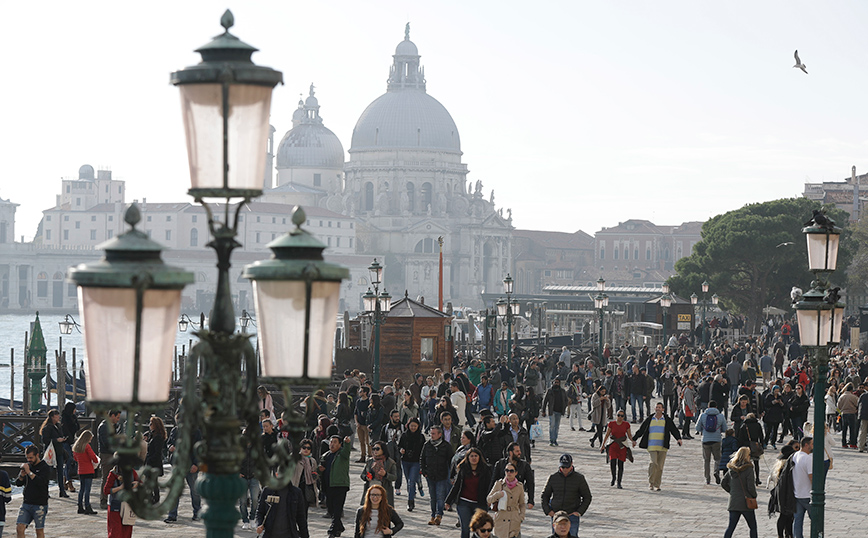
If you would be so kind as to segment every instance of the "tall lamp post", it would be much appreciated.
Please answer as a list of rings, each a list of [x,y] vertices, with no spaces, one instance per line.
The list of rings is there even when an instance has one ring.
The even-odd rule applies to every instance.
[[[497,313],[506,319],[507,325],[507,361],[511,360],[511,351],[512,345],[511,332],[513,316],[517,316],[520,311],[520,307],[517,301],[510,298],[514,291],[514,281],[508,273],[503,280],[504,291],[506,295],[505,301],[501,300],[497,301]]]
[[[125,437],[113,433],[110,438],[125,485],[121,496],[141,519],[158,519],[177,503],[190,469],[193,431],[200,430],[203,438],[195,447],[201,472],[196,487],[205,502],[201,514],[208,538],[230,538],[240,515],[236,506],[246,487],[239,473],[246,446],[251,445],[256,477],[267,487],[280,490],[290,482],[298,455],[289,453],[298,447],[304,428],[303,419],[291,411],[286,414],[290,443],[281,438],[272,457],[264,456],[258,422],[256,356],[247,334],[236,334],[229,275],[231,251],[237,247],[238,215],[248,201],[261,194],[272,88],[283,79],[280,72],[253,64],[250,57],[255,50],[228,32],[234,21],[228,10],[220,21],[226,31],[199,49],[203,62],[172,74],[172,83],[180,87],[192,184],[189,194],[205,208],[217,258],[218,285],[208,327],[195,332],[199,339],[187,359],[186,372],[192,374],[201,360],[200,376],[185,376],[177,428],[179,434],[174,467],[167,481],[159,480],[157,469],[146,466],[138,473],[145,484],[133,490],[132,472],[139,467],[138,452],[150,414],[163,412],[170,393],[172,352],[183,287],[195,281],[192,273],[165,264],[161,258],[162,247],[136,228],[142,217],[136,205],[129,207],[124,219],[131,229],[100,246],[106,251],[102,260],[69,269],[68,279],[77,285],[88,360],[87,379],[89,405],[98,410],[125,409],[130,418]],[[332,374],[332,354],[341,280],[348,278],[348,269],[322,260],[324,245],[300,227],[307,218],[298,207],[291,218],[296,228],[269,244],[273,258],[246,266],[242,275],[253,282],[262,373],[268,382],[280,386],[289,402],[292,384],[323,384]],[[224,199],[222,221],[205,199]],[[156,505],[150,493],[157,487],[169,489]],[[231,215],[229,200],[241,200]],[[112,326],[112,338],[104,338],[106,326]]]
[[[702,310],[702,324],[703,344],[707,349],[708,345],[708,333],[706,323],[706,317],[709,301],[707,298],[707,293],[709,290],[709,285],[707,281],[704,281],[701,285],[702,292],[703,294],[701,302]],[[700,302],[696,294],[694,293],[690,296],[691,304],[695,306]],[[719,298],[715,293],[711,298],[710,303],[715,306],[719,304]]]
[[[602,365],[603,357],[603,330],[605,309],[608,305],[608,295],[604,293],[605,287],[605,280],[601,277],[597,282],[597,288],[598,294],[594,298],[594,305],[599,314],[599,328],[598,357]]]
[[[543,328],[543,319],[547,305],[545,301],[538,303],[533,303],[531,302],[527,303],[528,311],[528,315],[532,321],[534,309],[537,314],[537,354],[541,356],[543,345],[543,336],[542,332]]]
[[[373,386],[377,392],[380,388],[380,327],[385,321],[387,315],[391,307],[391,296],[384,288],[382,293],[379,292],[379,287],[382,282],[383,270],[383,266],[379,264],[375,258],[373,262],[369,267],[370,277],[373,290],[369,289],[363,296],[363,304],[365,311],[371,315],[374,331],[373,376]]]
[[[806,237],[809,269],[815,276],[812,287],[796,305],[797,318],[801,343],[810,354],[810,361],[814,374],[814,426],[814,442],[811,501],[811,538],[823,537],[824,529],[825,482],[824,453],[825,429],[821,426],[825,419],[825,397],[829,352],[829,348],[839,343],[845,305],[839,301],[838,288],[830,288],[829,277],[836,270],[838,248],[841,229],[822,213],[817,213],[809,225],[802,230]]]
[[[664,283],[662,287],[663,293],[660,299],[660,305],[662,309],[663,341],[664,347],[667,343],[667,332],[668,310],[672,303],[672,298],[670,294],[670,288],[668,283]]]

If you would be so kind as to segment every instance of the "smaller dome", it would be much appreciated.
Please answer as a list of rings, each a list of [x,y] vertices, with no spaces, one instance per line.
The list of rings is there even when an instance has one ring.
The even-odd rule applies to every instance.
[[[315,108],[319,106],[317,98],[313,95],[308,96],[305,101],[305,106],[309,108]]]
[[[92,180],[95,178],[95,174],[94,169],[91,165],[86,164],[79,167],[79,180]]]
[[[416,46],[413,42],[408,39],[403,40],[405,41],[400,42],[396,48],[395,54],[398,56],[418,56],[418,50]]]

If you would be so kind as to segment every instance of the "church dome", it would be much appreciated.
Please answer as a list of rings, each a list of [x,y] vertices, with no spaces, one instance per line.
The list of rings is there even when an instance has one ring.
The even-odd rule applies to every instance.
[[[287,132],[279,144],[276,159],[277,169],[294,168],[331,168],[342,169],[344,165],[345,155],[343,147],[339,139],[332,131],[325,127],[319,114],[318,100],[314,96],[314,88],[311,84],[310,94],[303,103],[300,99],[298,108],[293,114],[293,128]]]
[[[442,104],[423,90],[415,89],[404,89],[397,91],[389,91],[372,102],[361,115],[353,131],[350,153],[357,151],[396,148],[415,148],[453,152],[460,152],[460,141],[457,127],[452,117]]]
[[[405,30],[405,38],[397,47],[387,86],[387,92],[372,102],[361,115],[353,131],[350,153],[367,150],[392,149],[422,149],[457,153],[461,153],[459,135],[455,122],[447,110],[439,101],[427,94],[424,70],[419,64],[419,56],[416,46],[409,38],[409,23]]]

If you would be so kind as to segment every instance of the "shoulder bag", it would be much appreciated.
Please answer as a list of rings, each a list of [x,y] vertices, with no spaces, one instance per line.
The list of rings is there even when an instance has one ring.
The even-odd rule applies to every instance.
[[[763,455],[764,451],[761,444],[757,441],[752,440],[750,435],[750,431],[746,423],[743,427],[745,428],[748,436],[751,458],[754,459],[759,459]]]
[[[121,521],[123,526],[131,526],[135,525],[137,517],[127,502],[121,502],[120,513]]]
[[[758,505],[756,497],[747,497],[747,490],[745,481],[743,479],[743,472],[739,472],[739,479],[741,483],[744,496],[745,496],[746,507],[750,510],[754,510],[758,509]]]

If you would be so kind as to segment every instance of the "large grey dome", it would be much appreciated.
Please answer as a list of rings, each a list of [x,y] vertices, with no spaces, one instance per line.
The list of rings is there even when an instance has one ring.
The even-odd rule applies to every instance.
[[[357,151],[393,148],[416,148],[454,152],[460,152],[460,140],[456,124],[444,106],[422,89],[406,88],[395,91],[389,91],[372,102],[361,115],[353,131],[350,153]]]
[[[342,144],[334,133],[323,125],[301,124],[288,131],[278,146],[277,159],[277,168],[305,167],[310,168],[342,168],[344,164],[344,150]]]
[[[298,167],[305,168],[343,168],[345,155],[343,147],[339,139],[332,131],[325,127],[319,114],[319,108],[318,101],[314,95],[314,87],[312,83],[309,95],[305,101],[299,101],[298,108],[293,115],[293,128],[287,132],[279,144],[277,154],[277,168],[281,169]]]

